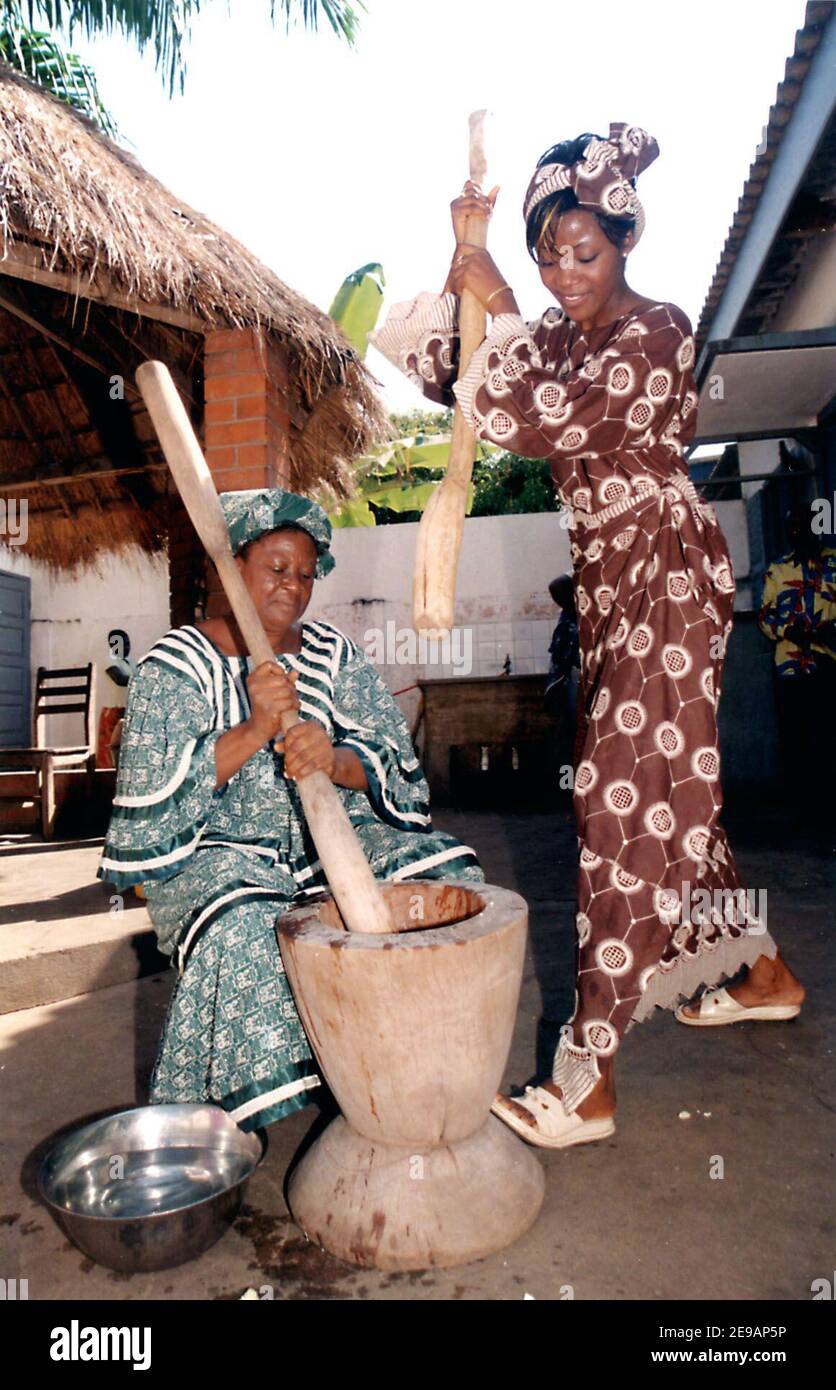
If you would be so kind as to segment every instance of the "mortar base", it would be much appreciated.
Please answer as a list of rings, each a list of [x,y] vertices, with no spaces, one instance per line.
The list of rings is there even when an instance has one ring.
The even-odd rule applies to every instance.
[[[492,1115],[476,1133],[452,1145],[427,1150],[407,1149],[367,1139],[353,1131],[341,1115],[330,1125],[296,1168],[289,1182],[288,1199],[293,1218],[309,1238],[337,1258],[355,1265],[394,1271],[408,1271],[470,1263],[511,1244],[531,1226],[540,1211],[544,1194],[544,1171],[532,1152]]]

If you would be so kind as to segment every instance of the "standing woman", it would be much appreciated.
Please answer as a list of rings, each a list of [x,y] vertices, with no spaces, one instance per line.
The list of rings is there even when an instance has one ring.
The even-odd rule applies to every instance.
[[[722,803],[716,715],[725,646],[732,624],[734,582],[728,551],[712,508],[701,501],[689,478],[682,450],[695,432],[694,343],[689,322],[677,306],[639,295],[625,281],[625,261],[645,226],[635,178],[658,154],[657,142],[640,128],[613,123],[607,139],[587,134],[544,153],[525,194],[526,242],[545,286],[558,303],[533,324],[523,321],[512,289],[487,252],[464,242],[468,217],[490,218],[495,199],[470,182],[452,205],[456,247],[444,292],[396,307],[372,342],[432,399],[449,403],[458,347],[458,295],[469,289],[493,316],[491,330],[453,391],[478,437],[530,458],[549,458],[556,487],[570,518],[582,668],[579,713],[585,727],[574,796],[579,839],[577,1004],[555,1054],[552,1082],[529,1088],[517,1102],[498,1096],[494,1111],[527,1141],[554,1149],[606,1137],[614,1131],[613,1058],[627,1029],[661,1005],[692,1027],[795,1017],[805,992],[782,961],[772,938],[748,907],[719,818]],[[729,990],[712,988],[748,965],[746,976]],[[708,990],[695,1006],[675,1008],[703,986]]]

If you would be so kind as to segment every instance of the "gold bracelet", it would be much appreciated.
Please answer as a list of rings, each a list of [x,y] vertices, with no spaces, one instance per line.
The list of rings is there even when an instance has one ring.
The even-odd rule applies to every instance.
[[[495,297],[507,290],[508,291],[513,293],[511,285],[505,284],[492,292],[487,298],[485,302],[485,307],[488,308]]]

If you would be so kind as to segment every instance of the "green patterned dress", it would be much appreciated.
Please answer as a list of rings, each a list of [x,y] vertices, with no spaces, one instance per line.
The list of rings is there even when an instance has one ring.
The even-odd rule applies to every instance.
[[[151,1084],[151,1102],[216,1102],[248,1130],[268,1124],[309,1103],[319,1077],[284,974],[275,933],[276,918],[326,884],[303,818],[296,787],[283,777],[283,759],[267,744],[222,787],[216,790],[215,743],[224,732],[248,717],[247,658],[227,658],[198,628],[187,626],[167,633],[143,659],[130,685],[113,814],[98,874],[119,889],[142,883],[161,950],[170,955],[178,972]],[[352,749],[365,767],[369,792],[338,789],[377,879],[444,878],[483,881],[474,851],[431,827],[427,787],[402,714],[379,675],[349,638],[324,621],[304,622],[300,654],[276,657],[283,669],[296,672],[301,717],[319,721],[336,745]]]

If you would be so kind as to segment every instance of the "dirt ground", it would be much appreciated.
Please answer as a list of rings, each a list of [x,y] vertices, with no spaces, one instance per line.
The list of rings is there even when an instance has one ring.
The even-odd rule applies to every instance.
[[[812,1282],[834,1269],[834,1068],[833,836],[826,828],[793,821],[782,806],[737,806],[725,819],[746,883],[768,891],[768,923],[790,963],[808,987],[802,1018],[790,1024],[751,1023],[701,1032],[684,1028],[663,1012],[630,1033],[619,1056],[617,1133],[610,1141],[560,1153],[539,1153],[546,1173],[546,1201],[536,1225],[514,1247],[467,1267],[402,1275],[349,1268],[307,1242],[288,1214],[282,1190],[289,1163],[318,1116],[315,1105],[270,1128],[267,1157],[250,1182],[243,1209],[231,1230],[203,1258],[158,1274],[123,1276],[95,1265],[68,1242],[36,1197],[37,1166],[58,1133],[106,1110],[143,1102],[171,983],[168,971],[0,1016],[0,1277],[27,1279],[30,1299],[238,1299],[248,1287],[274,1299],[560,1299],[810,1299]],[[574,836],[568,813],[439,812],[437,822],[477,848],[490,881],[521,891],[530,907],[530,946],[507,1080],[521,1084],[534,1072],[539,1029],[543,1057],[572,999]]]

